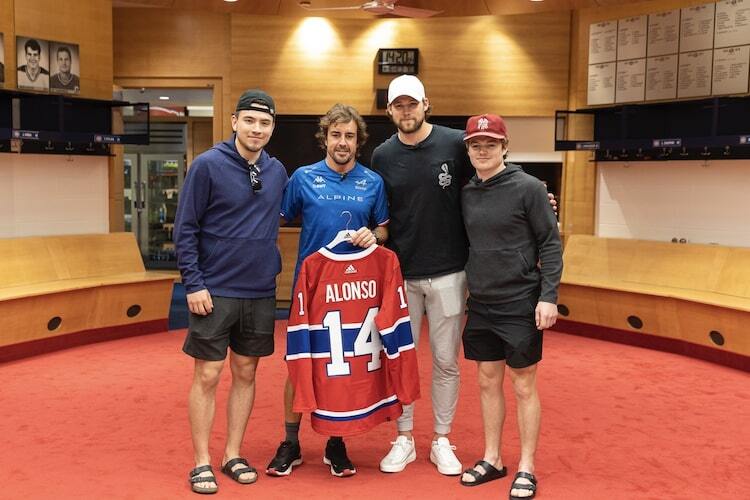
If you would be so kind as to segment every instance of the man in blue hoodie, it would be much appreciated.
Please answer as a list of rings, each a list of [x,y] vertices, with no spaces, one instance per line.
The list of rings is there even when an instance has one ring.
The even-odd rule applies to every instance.
[[[240,98],[232,118],[233,138],[218,144],[195,159],[188,172],[180,197],[174,231],[178,261],[190,311],[189,328],[183,350],[195,359],[194,377],[189,397],[189,412],[196,467],[190,473],[191,488],[198,493],[214,493],[218,487],[210,464],[209,439],[215,411],[215,394],[227,352],[227,347],[231,348],[230,365],[232,380],[228,403],[227,439],[221,464],[223,472],[239,483],[248,484],[257,481],[257,473],[240,455],[240,448],[255,396],[255,374],[259,358],[272,354],[274,349],[275,279],[281,268],[280,254],[276,245],[282,196],[288,180],[284,165],[263,150],[270,139],[275,125],[275,105],[273,99],[262,90],[247,90]]]

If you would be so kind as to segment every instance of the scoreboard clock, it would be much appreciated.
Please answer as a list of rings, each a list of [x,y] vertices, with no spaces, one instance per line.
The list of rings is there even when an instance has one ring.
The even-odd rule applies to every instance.
[[[414,75],[418,74],[418,68],[419,50],[416,48],[383,48],[378,50],[377,57],[378,74],[410,74]]]

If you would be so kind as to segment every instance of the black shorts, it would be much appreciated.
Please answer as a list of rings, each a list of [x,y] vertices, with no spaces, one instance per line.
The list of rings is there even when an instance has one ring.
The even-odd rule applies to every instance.
[[[470,298],[468,302],[468,316],[463,335],[464,355],[466,359],[481,361],[495,361],[506,360],[506,364],[513,368],[524,368],[537,363],[542,359],[542,347],[543,333],[536,328],[535,317],[536,297],[532,296],[516,301],[499,304],[483,304],[475,301]]]
[[[206,316],[190,313],[188,331],[183,348],[185,353],[195,358],[210,361],[225,360],[228,346],[236,353],[245,356],[261,357],[271,355],[274,350],[274,327],[276,302],[275,297],[252,299],[243,299],[212,296],[214,310]]]

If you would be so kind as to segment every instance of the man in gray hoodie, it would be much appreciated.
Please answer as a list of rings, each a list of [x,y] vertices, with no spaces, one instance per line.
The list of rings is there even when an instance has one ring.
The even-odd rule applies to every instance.
[[[464,138],[476,174],[462,190],[462,209],[469,245],[469,254],[466,271],[469,294],[469,312],[463,336],[465,358],[477,361],[485,435],[485,455],[473,468],[465,470],[461,480],[462,485],[472,486],[503,477],[508,473],[499,454],[505,408],[502,384],[507,364],[517,401],[521,455],[517,473],[511,486],[510,498],[533,498],[537,483],[534,473],[534,457],[539,431],[541,410],[536,385],[537,364],[542,358],[542,330],[551,327],[557,319],[557,294],[562,271],[562,253],[556,218],[549,208],[546,188],[541,181],[525,173],[519,166],[505,163],[508,144],[508,133],[503,119],[495,114],[470,117]]]

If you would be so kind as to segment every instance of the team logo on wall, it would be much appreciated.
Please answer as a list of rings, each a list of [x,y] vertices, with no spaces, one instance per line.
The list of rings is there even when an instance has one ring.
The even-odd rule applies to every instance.
[[[444,189],[451,185],[452,181],[452,176],[449,172],[447,163],[443,163],[441,166],[441,172],[438,176],[438,180],[439,186]]]

